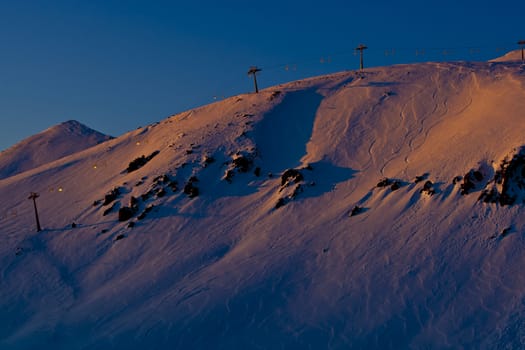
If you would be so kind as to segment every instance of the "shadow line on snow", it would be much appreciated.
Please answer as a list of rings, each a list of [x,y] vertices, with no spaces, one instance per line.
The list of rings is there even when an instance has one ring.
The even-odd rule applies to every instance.
[[[312,181],[316,184],[307,187],[304,192],[300,194],[299,198],[308,198],[317,197],[334,190],[337,184],[344,182],[353,178],[358,171],[351,168],[340,167],[326,161],[321,161],[310,164],[313,170],[301,170],[307,184]]]
[[[319,93],[317,87],[305,90],[291,92],[287,92],[282,101],[271,111],[256,125],[254,137],[261,157],[267,170],[276,174],[281,172],[288,168],[292,168],[300,165],[300,160],[306,152],[306,146],[311,137],[317,111],[324,97]]]

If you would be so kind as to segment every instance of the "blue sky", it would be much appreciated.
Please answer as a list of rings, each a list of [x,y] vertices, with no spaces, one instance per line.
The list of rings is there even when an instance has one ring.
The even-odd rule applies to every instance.
[[[97,130],[115,136],[188,109],[212,102],[216,99],[251,91],[252,82],[246,73],[251,64],[263,69],[258,79],[261,88],[316,75],[358,68],[359,61],[353,50],[361,41],[369,47],[365,54],[365,66],[379,66],[422,61],[485,60],[502,55],[507,50],[518,48],[515,42],[525,38],[525,2],[514,0],[504,2],[472,1],[341,1],[203,1],[26,0],[0,1],[0,151],[27,137],[66,120],[75,119]]]

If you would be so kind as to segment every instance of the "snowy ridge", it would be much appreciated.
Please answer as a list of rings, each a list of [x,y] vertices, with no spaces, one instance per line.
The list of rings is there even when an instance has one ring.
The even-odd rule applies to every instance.
[[[308,349],[493,348],[522,346],[525,280],[519,269],[524,263],[525,233],[522,148],[525,144],[525,72],[519,63],[474,63],[465,62],[405,65],[370,69],[362,73],[345,72],[272,87],[257,94],[240,95],[169,118],[30,171],[0,181],[0,249],[0,348],[21,349],[46,346],[58,349],[264,348]],[[41,194],[37,201],[44,231],[36,234],[29,190]],[[498,201],[484,201],[482,194],[497,189]],[[512,204],[499,200],[506,192],[515,198]]]
[[[30,170],[42,165],[83,150],[110,139],[112,137],[97,132],[74,120],[70,120],[50,128],[40,133],[30,137],[24,140],[4,151],[0,152],[0,179],[9,177],[25,171]]]
[[[500,57],[494,59],[489,62],[502,62],[517,61],[521,61],[522,57],[522,53],[520,48],[519,50],[517,50],[511,51],[504,55]]]

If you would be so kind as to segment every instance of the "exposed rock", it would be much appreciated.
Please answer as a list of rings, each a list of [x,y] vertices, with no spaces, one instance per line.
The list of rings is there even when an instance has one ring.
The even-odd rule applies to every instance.
[[[104,201],[102,205],[104,206],[109,204],[115,200],[117,199],[121,192],[119,187],[115,187],[107,193],[105,194]]]
[[[240,155],[235,158],[232,161],[233,166],[240,172],[248,172],[251,167],[253,163],[253,161],[245,156]]]
[[[287,169],[281,176],[281,186],[284,187],[293,182],[293,183],[297,183],[301,181],[303,181],[304,178],[300,171],[296,169]]]
[[[402,186],[401,182],[400,182],[396,180],[395,179],[390,187],[391,191],[394,191],[398,189]]]
[[[199,189],[193,185],[193,182],[189,181],[185,184],[183,192],[188,195],[189,198],[193,198],[198,196],[199,194]]]
[[[139,169],[149,162],[150,160],[160,153],[160,151],[156,150],[158,151],[155,151],[147,157],[143,155],[135,159],[129,163],[127,169],[125,170],[129,173]]]
[[[463,182],[460,186],[460,192],[462,195],[466,195],[470,193],[474,190],[475,190],[478,185],[483,179],[483,175],[479,170],[475,170],[471,169],[463,178]]]
[[[383,178],[377,183],[376,187],[380,188],[384,187],[391,186],[393,182],[391,179],[387,178]]]
[[[431,180],[427,180],[424,184],[422,190],[421,188],[420,193],[425,193],[431,196],[433,196],[436,192],[434,185]]]
[[[122,221],[126,221],[132,218],[135,213],[135,210],[129,207],[125,206],[125,207],[120,208],[118,214],[118,220],[122,222]]]
[[[519,198],[523,203],[525,199],[525,150],[523,147],[518,154],[514,155],[510,161],[506,158],[502,162],[499,169],[495,173],[493,181],[492,179],[491,187],[484,190],[478,199],[486,203],[498,203],[503,206],[508,205],[514,205]]]
[[[354,216],[359,214],[363,212],[365,210],[361,207],[356,205],[351,211],[350,216]]]

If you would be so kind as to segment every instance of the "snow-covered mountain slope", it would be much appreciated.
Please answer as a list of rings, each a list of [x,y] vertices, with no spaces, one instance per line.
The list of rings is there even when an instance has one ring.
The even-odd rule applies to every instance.
[[[4,151],[0,152],[0,179],[9,177],[51,162],[58,159],[86,149],[102,142],[110,139],[111,137],[98,132],[74,120],[71,120],[49,128],[42,132],[23,140],[15,145]]]
[[[519,50],[517,50],[511,51],[500,57],[491,60],[491,62],[502,62],[517,61],[521,61],[522,57],[522,52],[520,48]]]
[[[189,111],[0,182],[0,277],[0,347],[12,350],[48,346],[57,349],[230,349],[286,349],[521,348],[524,340],[525,278],[519,270],[525,263],[524,171],[525,71],[519,63],[471,63],[463,62],[405,65],[334,74],[272,87],[257,94],[242,95]],[[36,234],[30,191],[41,194],[37,201],[43,231]]]

